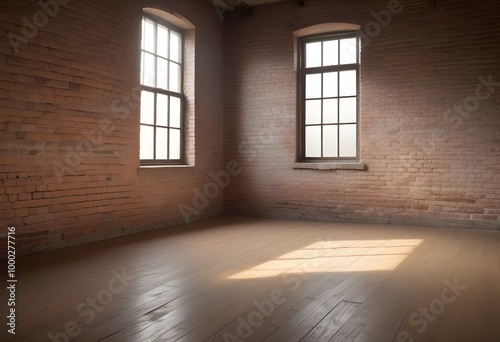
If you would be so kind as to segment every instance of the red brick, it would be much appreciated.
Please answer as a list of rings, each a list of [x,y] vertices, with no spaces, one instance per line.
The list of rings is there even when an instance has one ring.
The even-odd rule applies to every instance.
[[[360,110],[360,158],[368,167],[368,171],[323,171],[293,170],[293,164],[297,158],[297,60],[294,31],[318,24],[335,22],[359,24],[364,33],[368,22],[376,22],[370,13],[383,10],[387,3],[316,1],[309,1],[302,9],[285,2],[260,7],[249,19],[237,13],[226,13],[224,23],[225,55],[224,112],[224,149],[225,163],[236,159],[243,169],[242,175],[233,178],[224,192],[224,210],[227,214],[348,221],[377,222],[382,214],[389,222],[461,227],[498,229],[494,215],[478,215],[471,217],[471,213],[483,213],[486,208],[498,208],[500,204],[499,177],[494,178],[500,167],[498,140],[499,134],[498,91],[481,101],[478,109],[458,119],[456,112],[452,120],[445,112],[472,96],[480,83],[478,76],[493,75],[495,82],[500,81],[499,49],[500,37],[488,39],[496,29],[496,1],[481,2],[486,6],[480,8],[472,3],[448,4],[439,1],[439,11],[432,10],[433,20],[425,21],[430,12],[420,3],[404,2],[404,11],[391,17],[391,22],[361,49]],[[262,142],[264,128],[271,129],[272,139],[267,143]],[[483,25],[473,28],[462,23],[477,19]],[[426,22],[425,29],[411,23]]]
[[[67,232],[63,233],[63,240],[67,240],[79,237],[81,235],[79,230],[74,232]]]
[[[25,225],[36,224],[44,222],[43,216],[41,215],[30,215],[32,216],[25,217],[23,220],[23,221]]]
[[[35,199],[40,199],[44,198],[44,193],[42,192],[36,192],[32,194],[32,198]]]
[[[17,195],[17,200],[19,201],[23,201],[32,199],[31,193],[21,193]]]
[[[60,247],[60,237],[65,233],[64,239],[96,234],[98,228],[118,232],[126,222],[133,229],[153,229],[182,222],[183,218],[178,207],[180,203],[192,205],[194,188],[202,189],[209,180],[208,174],[220,170],[223,165],[222,147],[223,99],[223,40],[222,23],[213,12],[213,8],[203,0],[195,0],[189,3],[180,1],[167,4],[168,10],[188,19],[196,26],[196,61],[194,51],[194,32],[187,32],[188,42],[185,53],[186,75],[185,79],[187,115],[188,161],[192,167],[196,149],[196,168],[139,169],[139,126],[137,120],[141,104],[131,91],[138,86],[140,58],[140,34],[130,35],[130,27],[140,28],[137,6],[128,1],[109,4],[82,3],[77,6],[68,6],[57,16],[68,16],[50,22],[45,29],[58,35],[40,35],[18,53],[9,55],[9,63],[0,63],[0,150],[6,149],[9,154],[1,156],[0,173],[0,194],[6,196],[1,204],[2,220],[21,215],[17,223],[29,232],[56,229],[59,235],[46,241],[38,238],[25,239],[22,253],[43,244],[48,249]],[[25,1],[13,0],[2,11],[2,24],[20,28],[18,19],[30,13]],[[80,142],[87,141],[99,133],[103,133],[103,145],[96,147],[74,165],[67,165]],[[222,194],[211,202],[194,220],[220,215],[223,210]],[[130,114],[122,119],[113,114],[112,103],[118,99],[130,109]],[[114,39],[111,45],[88,44],[97,39],[107,39],[111,33]],[[67,169],[59,179],[55,174],[54,165],[66,165]],[[111,119],[112,129],[103,128],[102,121]],[[114,21],[112,33],[106,23],[110,20]],[[196,81],[196,106],[194,105],[195,77]],[[194,146],[195,122],[197,146]],[[137,216],[127,215],[137,210]],[[82,32],[79,27],[90,27]]]

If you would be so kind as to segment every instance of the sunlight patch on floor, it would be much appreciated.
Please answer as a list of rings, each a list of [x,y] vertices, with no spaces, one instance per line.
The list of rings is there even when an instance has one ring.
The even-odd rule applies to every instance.
[[[263,263],[242,272],[232,275],[228,279],[246,279],[266,277],[272,277],[284,273],[298,273],[347,272],[384,271],[394,270],[418,246],[422,243],[423,239],[396,239],[392,240],[354,240],[332,241],[319,241],[300,249],[289,252],[275,259]]]

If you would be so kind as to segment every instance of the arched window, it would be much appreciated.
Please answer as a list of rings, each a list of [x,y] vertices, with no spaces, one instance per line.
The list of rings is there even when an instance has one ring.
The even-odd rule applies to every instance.
[[[359,93],[360,49],[359,26],[348,24],[324,24],[296,31],[295,35],[299,38],[300,108],[300,128],[301,132],[300,155],[301,162],[309,162],[344,160],[357,160],[359,156]]]
[[[144,9],[142,21],[141,57],[141,74],[140,78],[141,88],[140,127],[140,161],[142,165],[185,164],[185,93],[184,81],[185,67],[184,54],[185,40],[184,29],[189,29],[190,25],[172,14],[155,9]]]

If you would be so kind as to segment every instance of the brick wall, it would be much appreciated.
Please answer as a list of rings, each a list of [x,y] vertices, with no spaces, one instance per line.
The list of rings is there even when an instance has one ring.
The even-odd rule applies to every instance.
[[[350,1],[308,0],[302,9],[289,2],[279,3],[255,8],[252,17],[236,13],[227,15],[224,24],[225,45],[224,124],[224,157],[226,161],[237,160],[242,168],[241,175],[232,179],[224,194],[224,210],[226,214],[237,214],[317,220],[390,223],[486,229],[500,229],[500,82],[500,38],[498,27],[500,12],[497,1],[401,0],[402,10],[387,17],[376,15],[394,5],[385,1]],[[293,31],[328,22],[358,24],[362,30],[360,115],[361,119],[361,160],[368,166],[368,171],[339,170],[335,171],[293,170],[297,155],[297,81]]]
[[[240,214],[318,220],[401,223],[492,229],[500,227],[500,127],[499,102],[500,84],[500,38],[497,27],[500,14],[495,1],[483,1],[478,5],[468,1],[402,1],[403,11],[392,15],[388,23],[378,24],[374,15],[389,7],[386,1],[338,1],[308,0],[304,9],[287,2],[254,8],[252,17],[233,13],[225,15],[223,50],[222,25],[211,5],[203,0],[83,1],[58,0],[59,8],[42,9],[37,1],[4,0],[0,7],[0,227],[17,226],[18,255],[182,223],[222,214]],[[360,24],[365,38],[362,51],[361,106],[361,160],[367,164],[368,171],[331,171],[293,170],[297,152],[296,68],[293,32],[325,21]],[[162,8],[185,16],[197,29],[186,36],[194,40],[195,49],[188,49],[188,157],[191,168],[139,169],[139,146],[138,105],[140,19],[142,6]],[[231,176],[222,201],[221,191],[213,174],[220,175],[223,167]],[[11,33],[24,37],[16,53],[7,34]],[[1,250],[7,245],[2,233]],[[36,30],[24,27],[33,22]]]
[[[22,254],[163,227],[186,222],[178,205],[193,206],[194,189],[202,189],[210,180],[209,173],[222,168],[222,84],[222,25],[212,6],[203,0],[171,1],[166,0],[136,1],[79,1],[57,0],[59,5],[43,9],[37,1],[4,0],[0,6],[0,227],[3,233],[9,224],[16,227],[17,254]],[[139,100],[137,94],[139,80],[141,15],[143,6],[152,6],[180,14],[197,27],[187,37],[194,40],[196,55],[192,48],[186,54],[190,70],[187,76],[189,158],[190,168],[139,169]],[[190,221],[222,214],[222,195],[189,212]],[[14,40],[17,51],[12,46],[8,33],[14,33],[26,40]],[[23,18],[36,25],[36,31],[28,27]],[[2,251],[7,246],[2,232]]]

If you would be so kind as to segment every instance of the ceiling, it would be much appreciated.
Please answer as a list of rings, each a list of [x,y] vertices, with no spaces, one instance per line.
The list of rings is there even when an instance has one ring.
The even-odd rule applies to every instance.
[[[286,0],[243,0],[246,4],[252,7],[255,6],[260,5],[277,2],[284,1]]]
[[[255,6],[258,6],[273,3],[286,1],[293,2],[303,5],[305,0],[205,0],[211,3],[218,8],[224,11],[231,11],[237,8],[243,8],[250,9]]]

